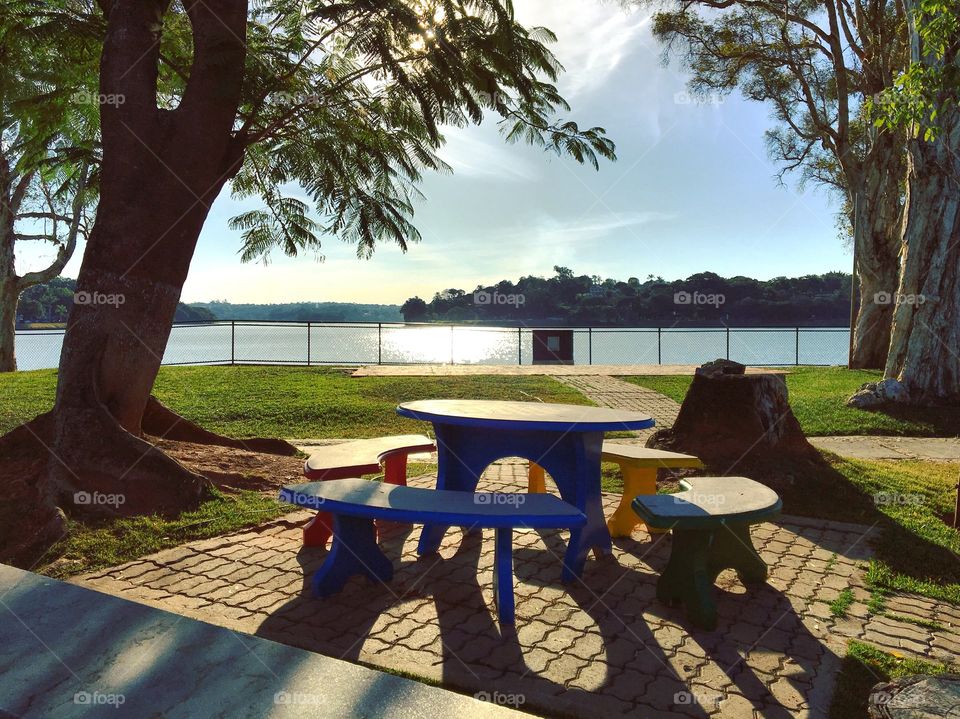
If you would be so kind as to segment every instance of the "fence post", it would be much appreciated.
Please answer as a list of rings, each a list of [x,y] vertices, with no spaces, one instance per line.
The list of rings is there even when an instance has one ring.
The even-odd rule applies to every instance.
[[[588,327],[588,364],[592,366],[592,327]]]
[[[662,343],[661,338],[662,328],[658,326],[657,331],[657,337],[658,347],[657,345],[658,353],[658,365],[662,365]]]
[[[518,366],[522,366],[522,327],[518,326],[517,330],[518,330],[517,334],[518,340]]]
[[[455,329],[453,324],[450,327],[451,332],[450,343],[450,364],[453,365],[454,364],[455,350]]]
[[[378,365],[382,365],[382,322],[378,322]]]
[[[235,363],[235,320],[231,320],[231,356],[230,363],[232,367]]]
[[[728,325],[726,328],[726,358],[729,362],[730,358],[730,328]]]
[[[795,365],[799,367],[800,351],[800,328],[798,327],[796,328],[795,359]]]
[[[311,324],[309,320],[307,323],[307,366],[309,367],[311,364]]]

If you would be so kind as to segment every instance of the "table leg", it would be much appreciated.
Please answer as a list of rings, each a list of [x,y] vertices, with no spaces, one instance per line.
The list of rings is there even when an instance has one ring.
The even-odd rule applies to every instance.
[[[482,472],[489,463],[505,455],[497,455],[496,442],[496,432],[492,439],[482,430],[449,425],[434,424],[438,456],[438,474],[437,489],[474,492]],[[421,533],[418,545],[418,554],[425,555],[437,553],[448,525],[425,524]]]
[[[377,543],[373,520],[369,518],[334,515],[334,526],[333,541],[330,553],[311,579],[314,596],[324,597],[341,591],[351,576],[359,574],[380,582],[389,582],[393,576],[393,564],[380,549]]]
[[[513,589],[512,542],[512,531],[510,527],[495,529],[495,546],[493,584],[494,596],[501,624],[515,624],[515,601]]]
[[[612,544],[603,511],[600,481],[600,462],[603,438],[603,432],[578,432],[520,431],[476,428],[436,423],[434,427],[438,446],[438,489],[475,492],[481,473],[489,464],[504,457],[517,456],[526,458],[550,473],[556,483],[562,498],[586,514],[586,526],[572,531],[564,561],[563,577],[567,582],[580,575],[591,548],[597,555],[612,551]],[[433,554],[438,550],[447,527],[439,525],[425,525],[419,539],[418,554]]]
[[[600,462],[603,438],[603,432],[587,432],[583,433],[568,433],[548,446],[542,457],[537,460],[555,480],[562,498],[585,513],[587,521],[583,527],[571,530],[570,541],[565,555],[562,576],[563,581],[571,581],[582,574],[586,559],[591,549],[598,555],[609,553],[613,548],[603,512],[600,482]]]

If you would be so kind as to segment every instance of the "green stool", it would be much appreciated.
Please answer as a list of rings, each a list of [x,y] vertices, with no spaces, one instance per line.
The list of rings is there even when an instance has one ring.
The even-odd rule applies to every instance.
[[[632,509],[653,529],[673,529],[672,551],[669,560],[658,581],[656,598],[667,603],[683,602],[692,622],[702,629],[715,629],[717,621],[712,589],[717,576],[725,569],[734,568],[745,585],[763,583],[767,576],[767,567],[752,545],[749,530],[749,525],[767,520],[779,514],[782,504],[776,492],[757,482],[743,477],[692,477],[680,481],[684,491],[670,495],[639,495],[632,501]]]

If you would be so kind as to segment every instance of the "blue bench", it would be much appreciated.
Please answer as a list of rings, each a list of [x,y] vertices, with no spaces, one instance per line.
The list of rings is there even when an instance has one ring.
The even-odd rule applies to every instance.
[[[378,547],[373,521],[377,519],[400,522],[462,526],[468,530],[490,528],[495,529],[494,594],[501,623],[514,624],[512,552],[512,529],[516,527],[535,528],[578,528],[586,524],[585,514],[553,495],[539,494],[480,493],[416,488],[358,479],[341,479],[286,486],[280,491],[279,500],[299,506],[327,512],[334,518],[334,539],[328,556],[312,578],[313,593],[317,596],[328,596],[340,591],[352,576],[361,575],[385,583],[393,578],[393,564]]]

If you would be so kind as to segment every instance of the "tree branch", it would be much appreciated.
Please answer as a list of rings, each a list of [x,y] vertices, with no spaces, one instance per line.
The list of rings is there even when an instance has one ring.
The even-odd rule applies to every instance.
[[[17,280],[18,288],[20,292],[34,285],[49,281],[59,275],[74,253],[82,225],[84,201],[84,195],[89,177],[89,168],[85,163],[81,168],[71,208],[72,214],[66,240],[62,245],[55,260],[46,268],[39,271],[26,273]]]

